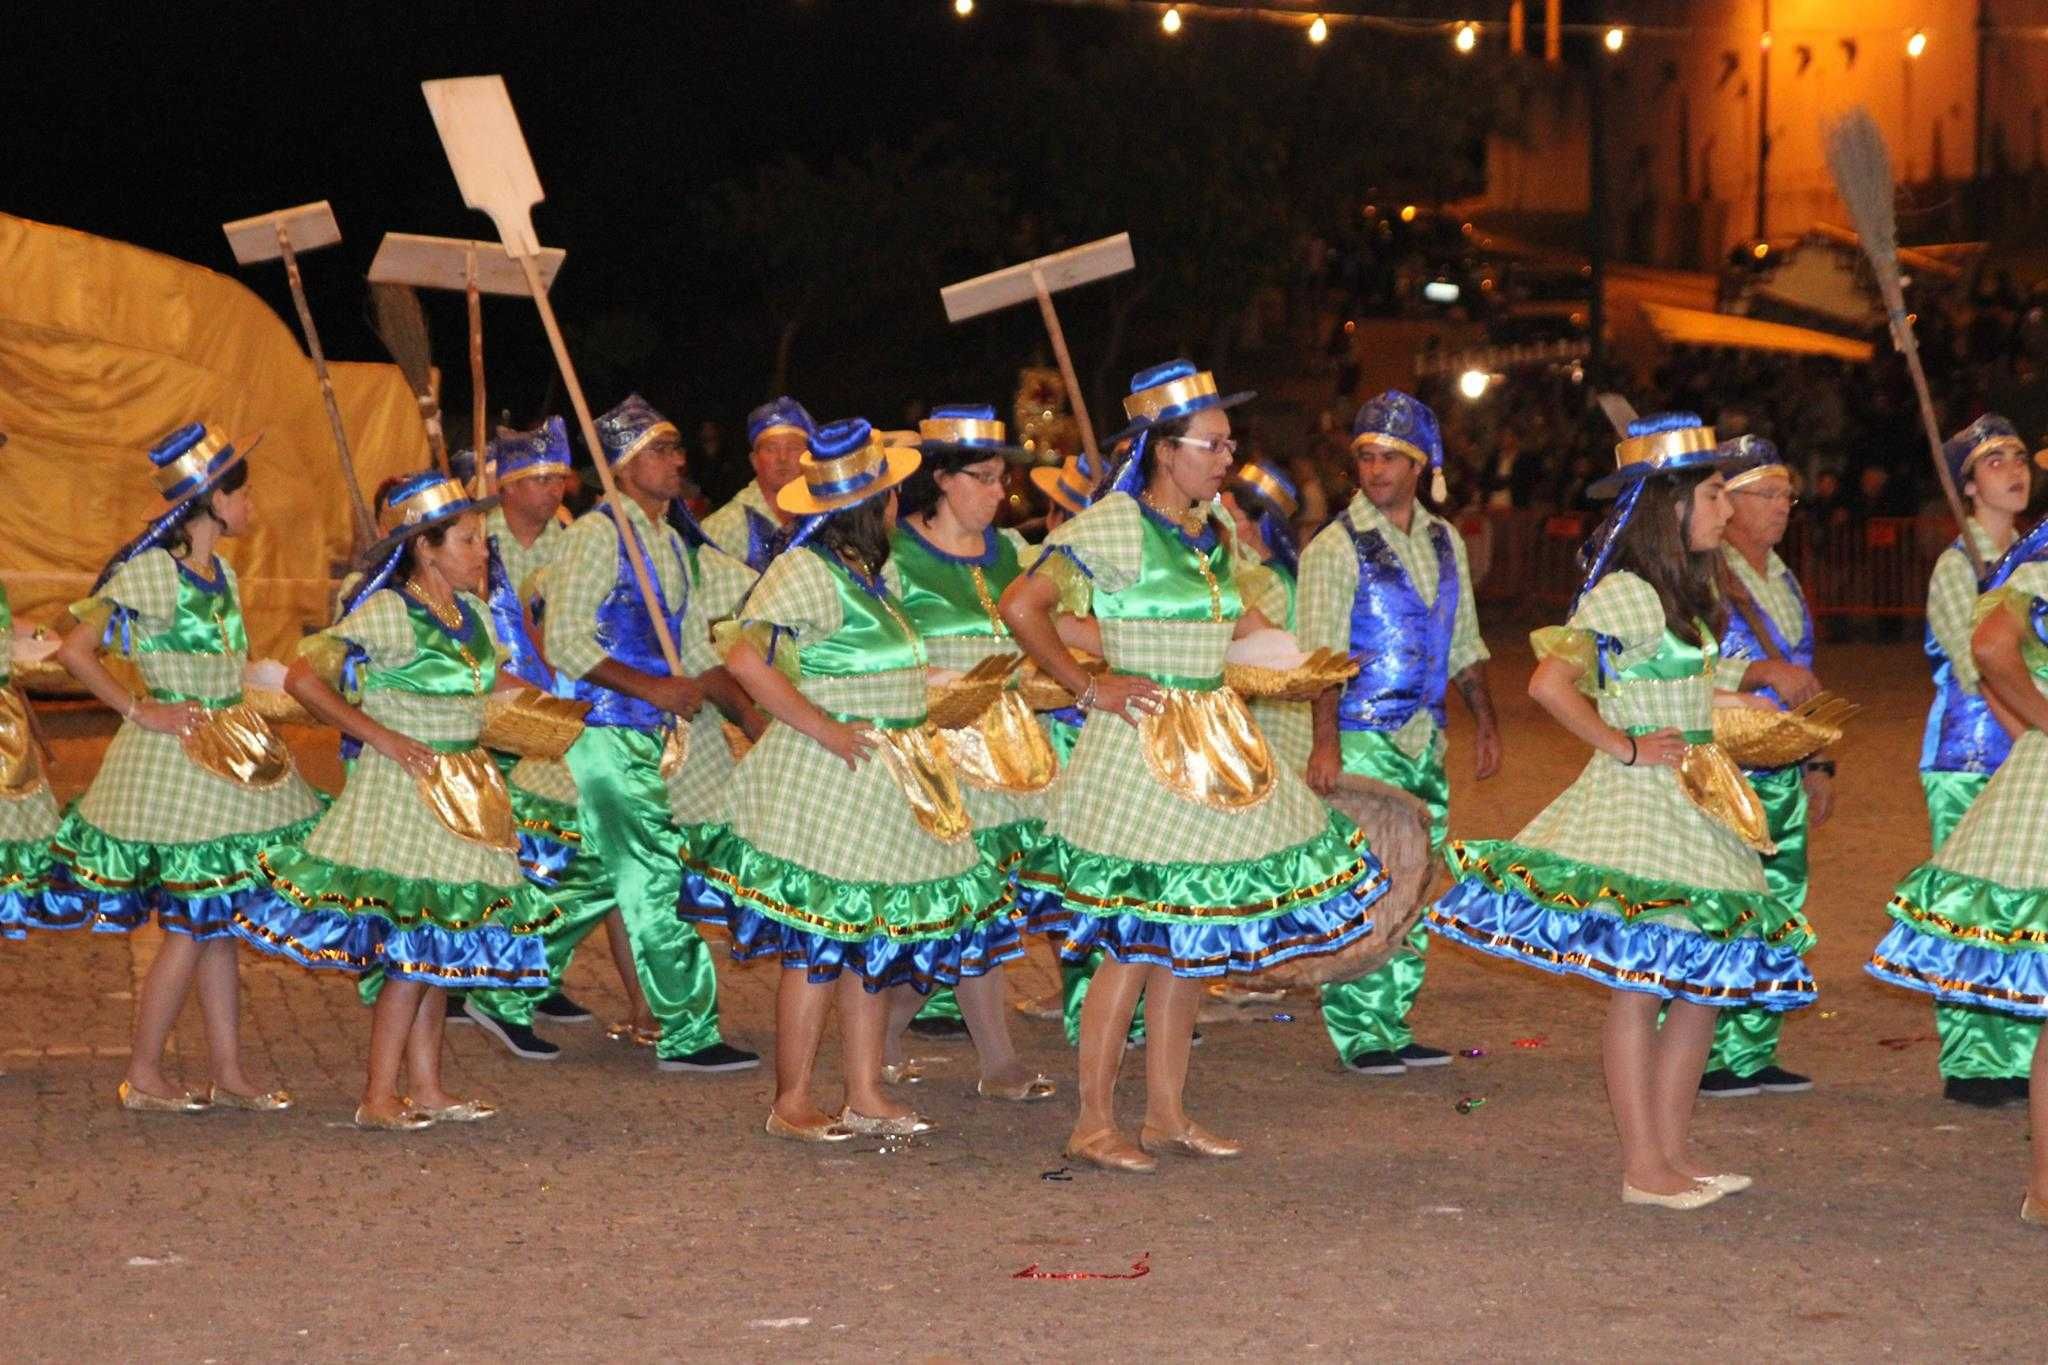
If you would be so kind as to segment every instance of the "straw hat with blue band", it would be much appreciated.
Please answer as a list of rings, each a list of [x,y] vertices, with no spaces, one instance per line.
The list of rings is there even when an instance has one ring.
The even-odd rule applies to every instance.
[[[549,417],[541,426],[531,430],[506,434],[492,441],[488,449],[494,478],[499,485],[533,477],[566,476],[571,472],[572,456],[564,418]]]
[[[1608,571],[1621,535],[1630,521],[1649,478],[1697,471],[1730,473],[1748,470],[1778,457],[1774,445],[1762,438],[1746,435],[1719,442],[1713,430],[1691,413],[1653,414],[1630,422],[1623,439],[1616,445],[1617,470],[1587,488],[1588,495],[1598,498],[1618,497],[1615,506],[1580,553],[1587,571],[1572,608]]]
[[[430,469],[406,478],[388,490],[377,512],[379,539],[364,552],[359,562],[367,566],[362,578],[349,589],[341,604],[342,615],[352,611],[377,590],[389,584],[405,546],[421,534],[471,513],[485,512],[499,503],[497,495],[477,499],[461,481]]]
[[[1159,426],[1211,410],[1228,410],[1257,397],[1251,390],[1222,395],[1211,372],[1198,371],[1191,362],[1179,359],[1136,372],[1123,406],[1131,424],[1108,440],[1111,447],[1128,438],[1132,445],[1111,486],[1111,490],[1136,496],[1140,489],[1142,467],[1150,435]]]
[[[1009,461],[1029,460],[1030,452],[1007,441],[1007,430],[992,405],[936,405],[928,416],[919,423],[917,444],[920,450],[932,458],[964,457],[968,462],[999,458]]]
[[[807,441],[817,432],[817,424],[809,412],[792,397],[782,395],[753,409],[746,418],[746,430],[750,449],[766,436],[779,433],[800,435]]]
[[[1298,514],[1300,502],[1298,491],[1292,481],[1271,464],[1260,461],[1248,461],[1239,467],[1233,477],[1235,481],[1247,485],[1269,502],[1282,517],[1290,520]]]
[[[116,551],[101,571],[92,589],[97,592],[120,565],[163,542],[185,519],[194,502],[214,490],[234,467],[241,464],[263,439],[260,434],[238,445],[200,423],[190,423],[179,427],[158,440],[147,452],[153,479],[168,507],[142,533]]]
[[[1284,566],[1290,575],[1298,575],[1299,549],[1293,526],[1300,504],[1299,493],[1294,483],[1276,467],[1263,461],[1247,461],[1233,474],[1231,485],[1234,495],[1239,497],[1241,510],[1252,519],[1270,556]],[[1249,500],[1242,500],[1247,491],[1252,495]]]
[[[1029,472],[1032,483],[1042,495],[1069,515],[1078,515],[1092,504],[1099,481],[1092,472],[1085,456],[1068,458],[1058,465],[1033,467]]]
[[[1363,403],[1353,419],[1351,446],[1354,455],[1367,446],[1392,450],[1415,460],[1432,473],[1431,499],[1440,505],[1447,500],[1448,492],[1443,473],[1444,454],[1438,420],[1430,406],[1402,390],[1390,389]]]
[[[800,477],[779,489],[775,500],[784,511],[807,516],[820,516],[854,507],[896,486],[918,468],[923,456],[915,447],[887,445],[865,419],[855,417],[826,423],[812,436],[810,449],[799,459]]]

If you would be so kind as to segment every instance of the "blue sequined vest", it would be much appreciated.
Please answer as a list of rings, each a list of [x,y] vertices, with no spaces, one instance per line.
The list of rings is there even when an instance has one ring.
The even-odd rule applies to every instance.
[[[1796,646],[1789,643],[1762,603],[1751,599],[1750,608],[1770,636],[1768,649],[1757,637],[1746,615],[1731,603],[1721,640],[1721,657],[1754,660],[1782,658],[1810,671],[1813,663],[1815,630],[1811,611],[1796,580],[1788,574],[1787,581],[1800,608],[1804,629],[1800,643]],[[1763,688],[1757,692],[1780,708],[1786,707],[1786,701],[1773,689]]]
[[[1393,549],[1378,531],[1361,531],[1347,511],[1343,519],[1358,559],[1359,584],[1352,608],[1349,651],[1360,661],[1360,671],[1343,690],[1339,705],[1339,726],[1343,730],[1393,732],[1426,707],[1440,729],[1446,722],[1444,699],[1448,680],[1448,661],[1461,586],[1449,529],[1441,521],[1430,526],[1430,539],[1440,566],[1435,604],[1425,604]]]
[[[555,677],[528,629],[522,604],[493,540],[491,544],[487,569],[487,598],[496,635],[506,652],[500,663],[500,669],[543,692],[555,690]]]
[[[615,585],[597,608],[597,641],[608,658],[661,677],[669,672],[651,618],[641,597],[622,536],[616,551]],[[585,677],[572,681],[568,694],[591,705],[584,724],[651,731],[666,728],[672,721],[671,714],[651,704],[603,686]],[[647,559],[657,598],[672,638],[679,638],[687,604],[687,590],[680,602],[669,603],[663,593],[650,551],[631,524],[627,525]],[[660,551],[674,555],[686,584],[690,581],[687,560],[672,537],[665,537]],[[594,510],[610,516],[605,504]]]

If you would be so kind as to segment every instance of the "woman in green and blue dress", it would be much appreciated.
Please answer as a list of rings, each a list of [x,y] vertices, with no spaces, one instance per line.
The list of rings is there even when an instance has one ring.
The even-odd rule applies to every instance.
[[[962,674],[991,656],[1017,652],[995,607],[1004,588],[1020,574],[1028,544],[1014,532],[995,530],[994,519],[1003,502],[1005,463],[1026,453],[1006,443],[1006,431],[991,406],[941,405],[919,426],[921,463],[899,491],[899,511],[884,577],[923,640],[930,666]],[[976,844],[1004,877],[1012,880],[1041,835],[1043,797],[1060,767],[1045,731],[1016,692],[1008,691],[975,725],[941,733],[959,777]],[[976,1092],[986,1097],[1022,1102],[1050,1099],[1054,1082],[1025,1068],[1014,1052],[1004,1000],[1004,973],[990,971],[963,977],[957,990],[958,1006],[974,1043],[981,1069]],[[889,1036],[893,1048],[921,997],[900,987]],[[890,1063],[897,1079],[918,1080],[915,1061]]]
[[[131,1110],[192,1113],[215,1107],[273,1111],[290,1107],[288,1092],[261,1089],[245,1072],[240,1048],[237,956],[232,917],[264,887],[257,856],[269,843],[303,835],[319,812],[320,798],[300,778],[283,744],[241,696],[248,643],[233,570],[215,552],[221,540],[244,533],[252,517],[244,450],[197,423],[164,436],[148,453],[167,510],[105,567],[58,652],[59,662],[123,719],[89,788],[67,813],[51,844],[58,867],[37,924],[52,928],[128,933],[155,915],[166,935],[137,997],[135,1032],[119,1102]],[[173,1084],[163,1070],[163,1049],[195,981],[205,1024],[212,1085],[201,1095]],[[102,648],[125,655],[140,673],[147,692],[138,698],[100,662]]]
[[[1105,955],[1083,1006],[1080,1045],[1080,1111],[1067,1150],[1071,1158],[1115,1171],[1150,1172],[1156,1150],[1214,1159],[1238,1156],[1242,1146],[1199,1127],[1186,1113],[1183,1091],[1197,1009],[1207,981],[1339,949],[1368,933],[1387,879],[1358,829],[1311,793],[1298,774],[1280,766],[1237,695],[1223,684],[1225,649],[1233,638],[1271,624],[1242,604],[1233,573],[1231,528],[1215,503],[1236,453],[1226,410],[1251,395],[1221,396],[1212,376],[1178,360],[1137,374],[1126,402],[1132,450],[1109,492],[1051,534],[1034,568],[1007,588],[999,608],[1012,633],[1045,673],[1073,692],[1092,716],[1046,803],[1046,841],[1027,863],[1023,882],[1063,904],[1062,956],[1077,961],[1099,948]],[[1147,1003],[1147,1111],[1137,1144],[1118,1129],[1114,1112],[1115,1080],[1134,1006],[1142,994]],[[1059,613],[1095,619],[1109,670],[1093,678],[1070,657],[1055,621]]]
[[[11,641],[13,634],[11,607],[4,586],[0,586],[0,661],[0,939],[23,939],[31,928],[47,917],[45,898],[50,887],[53,862],[51,839],[59,825],[60,813],[44,772],[41,741],[25,696],[13,685]]]
[[[2022,1036],[2037,1034],[2048,1013],[2048,824],[2041,816],[2048,794],[2048,589],[2048,523],[2018,541],[1992,570],[1975,608],[1971,649],[1987,700],[2016,737],[2006,759],[1933,855],[1898,884],[1887,910],[1894,923],[1875,950],[1866,969],[1880,980],[1930,995],[1938,1005],[1989,1014]],[[2022,1219],[2048,1225],[2048,1048],[2015,1057],[2015,1065],[2029,1068],[2034,1158]]]
[[[886,447],[866,421],[856,418],[822,425],[801,462],[802,477],[779,490],[778,504],[803,518],[740,608],[728,637],[727,668],[775,722],[736,766],[724,826],[685,830],[683,914],[724,920],[737,958],[774,955],[783,965],[777,996],[776,1094],[765,1126],[771,1135],[800,1141],[838,1141],[857,1135],[909,1135],[930,1130],[931,1123],[890,1096],[882,1079],[889,988],[905,984],[922,992],[991,970],[1021,953],[1008,880],[976,845],[953,764],[927,723],[925,646],[884,578],[895,489],[920,463],[915,449]],[[836,1118],[816,1106],[811,1079],[826,1015],[837,1000],[847,1096]]]
[[[490,607],[479,595],[489,551],[480,516],[495,499],[473,500],[460,483],[432,471],[388,483],[377,498],[380,539],[366,554],[367,571],[343,599],[338,622],[303,643],[285,686],[311,713],[363,745],[338,798],[309,836],[269,848],[257,860],[268,886],[237,909],[233,930],[252,944],[309,968],[385,975],[372,1012],[368,1071],[355,1122],[359,1127],[402,1131],[489,1118],[495,1106],[450,1095],[441,1084],[445,989],[485,986],[545,991],[550,981],[542,934],[559,911],[523,873],[509,796],[499,767],[478,743],[487,695],[496,686],[501,649],[492,633]]]
[[[1770,893],[1757,850],[1768,847],[1760,803],[1731,761],[1712,744],[1711,708],[1742,685],[1748,663],[1719,657],[1716,565],[1729,510],[1722,471],[1747,467],[1758,457],[1748,437],[1722,444],[1690,414],[1664,414],[1635,421],[1617,448],[1619,469],[1592,489],[1618,503],[1589,546],[1587,578],[1568,625],[1537,631],[1530,694],[1564,729],[1596,751],[1578,778],[1511,841],[1451,841],[1446,857],[1458,882],[1425,915],[1430,931],[1468,947],[1555,974],[1585,977],[1612,989],[1603,1037],[1605,1084],[1621,1140],[1624,1202],[1692,1210],[1747,1187],[1751,1178],[1702,1164],[1690,1154],[1690,1118],[1718,1010],[1732,1005],[1787,1011],[1812,1002],[1816,986],[1801,956],[1814,941],[1805,919]]]

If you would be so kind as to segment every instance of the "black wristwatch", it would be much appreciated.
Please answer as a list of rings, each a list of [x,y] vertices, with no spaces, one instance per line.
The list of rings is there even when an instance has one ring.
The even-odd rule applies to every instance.
[[[1837,766],[1835,760],[1825,759],[1814,759],[1804,763],[1803,768],[1806,773],[1820,773],[1833,778],[1837,772]]]

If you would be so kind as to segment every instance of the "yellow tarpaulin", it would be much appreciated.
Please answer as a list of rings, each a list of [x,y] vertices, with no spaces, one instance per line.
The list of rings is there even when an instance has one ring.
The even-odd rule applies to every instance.
[[[256,294],[225,275],[133,246],[0,213],[0,430],[9,438],[0,455],[8,496],[0,501],[0,566],[18,622],[53,623],[85,591],[105,559],[163,509],[144,452],[159,436],[196,419],[239,438],[259,431],[265,439],[249,461],[256,522],[251,534],[224,547],[240,576],[253,654],[283,658],[305,630],[325,624],[331,570],[349,551],[351,529],[348,502],[315,374],[296,337]],[[331,373],[366,498],[385,477],[426,467],[429,457],[417,406],[395,365],[334,364]]]
[[[1872,344],[1811,329],[1735,315],[1645,302],[1640,306],[1660,338],[1674,344],[1727,347],[1832,357],[1856,363],[1869,363],[1873,355]]]

